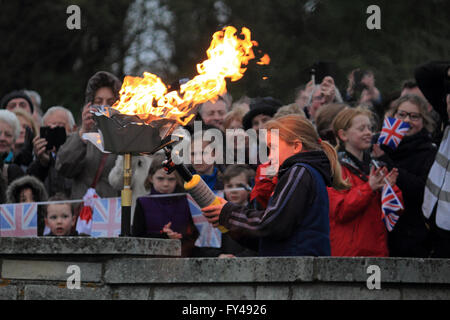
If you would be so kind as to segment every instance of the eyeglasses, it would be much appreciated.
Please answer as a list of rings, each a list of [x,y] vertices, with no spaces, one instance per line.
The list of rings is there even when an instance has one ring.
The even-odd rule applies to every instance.
[[[411,112],[400,111],[396,111],[398,112],[396,114],[398,118],[402,120],[406,119],[407,116],[409,116],[410,120],[413,121],[417,121],[421,119],[422,117],[423,116],[419,113]]]

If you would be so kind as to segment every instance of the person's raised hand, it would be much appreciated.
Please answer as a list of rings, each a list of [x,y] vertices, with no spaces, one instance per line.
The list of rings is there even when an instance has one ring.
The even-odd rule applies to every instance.
[[[355,72],[359,70],[360,69],[355,69],[350,72],[352,73],[349,73],[348,78],[347,94],[350,96],[352,96],[354,92],[354,87],[355,83],[354,80],[354,76]]]
[[[311,80],[306,84],[305,89],[308,95],[308,97],[311,93],[313,89],[315,84],[314,85],[313,80]]]
[[[89,111],[95,111],[95,109],[90,107],[92,102],[88,102],[83,108],[82,115],[82,124],[80,129],[79,132],[80,137],[82,137],[82,134],[89,132],[90,132],[95,125],[95,121],[93,117],[93,114]]]
[[[330,103],[334,101],[335,97],[335,86],[334,79],[330,76],[326,76],[320,85],[320,88],[321,92],[325,98],[325,103]]]
[[[46,150],[47,140],[44,138],[39,137],[41,136],[37,136],[32,140],[33,145],[33,149],[34,153],[42,165],[46,167],[49,163],[50,159],[49,150]]]

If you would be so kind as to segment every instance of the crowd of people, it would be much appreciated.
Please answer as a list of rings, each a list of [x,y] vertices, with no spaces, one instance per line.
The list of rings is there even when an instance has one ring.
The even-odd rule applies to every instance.
[[[221,203],[202,208],[202,214],[213,227],[222,227],[220,246],[199,246],[197,240],[203,231],[196,226],[180,175],[176,171],[168,173],[163,163],[166,158],[163,152],[147,155],[133,156],[131,187],[133,192],[131,230],[132,236],[181,239],[182,257],[298,256],[377,256],[450,258],[450,62],[429,62],[414,69],[414,79],[400,80],[394,93],[384,94],[377,88],[373,71],[356,69],[349,73],[347,89],[339,90],[331,76],[326,76],[317,83],[312,80],[298,89],[295,101],[287,105],[271,97],[242,97],[234,102],[229,93],[200,105],[195,120],[202,121],[202,132],[194,132],[194,127],[189,124],[184,128],[191,133],[191,162],[187,167],[194,174],[198,174],[219,197]],[[40,237],[48,227],[50,236],[80,236],[75,227],[83,205],[63,204],[69,200],[81,200],[91,188],[101,198],[118,197],[123,186],[123,156],[102,152],[83,135],[98,130],[94,117],[95,106],[112,106],[119,97],[121,81],[109,72],[99,71],[88,80],[80,123],[76,123],[70,110],[62,106],[51,106],[43,114],[39,93],[29,90],[14,91],[4,96],[0,103],[0,199],[1,203],[56,201],[39,210],[37,232]],[[224,134],[230,128],[244,136],[245,146],[241,151],[235,143],[233,155],[244,152],[246,163],[208,162],[194,145],[202,145],[201,152],[211,143],[202,139],[202,133],[210,129],[217,129]],[[379,143],[378,139],[385,117],[391,117],[407,123],[410,127],[395,149]],[[383,220],[382,193],[386,185],[390,186],[402,205],[395,224],[390,231]],[[247,129],[268,129],[267,141],[248,142]],[[247,160],[263,146],[272,150],[265,162],[258,158],[256,164]],[[271,129],[278,129],[277,137],[272,136]]]

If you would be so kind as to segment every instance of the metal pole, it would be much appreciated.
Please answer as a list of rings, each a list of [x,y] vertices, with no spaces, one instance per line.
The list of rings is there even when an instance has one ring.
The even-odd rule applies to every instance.
[[[124,160],[123,164],[124,170],[124,185],[123,189],[121,193],[121,202],[122,200],[121,207],[122,205],[121,212],[122,213],[121,220],[121,237],[127,237],[131,236],[131,207],[132,201],[131,178],[132,174],[131,169],[131,155],[132,154],[128,153],[124,155]]]

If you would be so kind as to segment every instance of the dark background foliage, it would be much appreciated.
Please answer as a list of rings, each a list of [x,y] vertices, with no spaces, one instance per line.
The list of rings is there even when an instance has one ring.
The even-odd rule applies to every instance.
[[[141,66],[143,70],[165,70],[160,75],[167,84],[181,78],[195,76],[195,65],[204,59],[213,33],[228,24],[240,28],[246,25],[252,32],[252,38],[258,41],[260,53],[268,53],[272,59],[269,66],[260,66],[252,61],[243,79],[227,86],[235,100],[245,94],[252,97],[270,95],[290,104],[295,98],[295,89],[309,80],[309,69],[315,61],[330,62],[330,71],[340,89],[345,89],[347,74],[356,67],[374,70],[378,86],[383,94],[398,90],[402,81],[413,76],[414,66],[429,60],[448,59],[450,50],[449,25],[450,1],[442,0],[421,1],[417,0],[336,1],[328,0],[260,0],[256,1],[228,0],[159,0],[159,6],[172,14],[170,23],[155,23],[154,29],[166,33],[171,54],[166,61]],[[44,110],[53,105],[64,105],[78,115],[83,102],[84,91],[88,78],[98,70],[111,71],[121,78],[125,75],[125,60],[134,37],[130,36],[130,24],[127,20],[127,12],[135,0],[72,0],[63,1],[45,0],[41,1],[23,0],[10,1],[2,0],[0,8],[0,96],[14,89],[26,88],[38,91],[42,97]],[[68,30],[66,26],[67,14],[66,9],[71,3],[81,7],[82,25],[81,30]],[[371,3],[381,7],[381,30],[368,30],[365,23],[369,16],[365,11]]]

